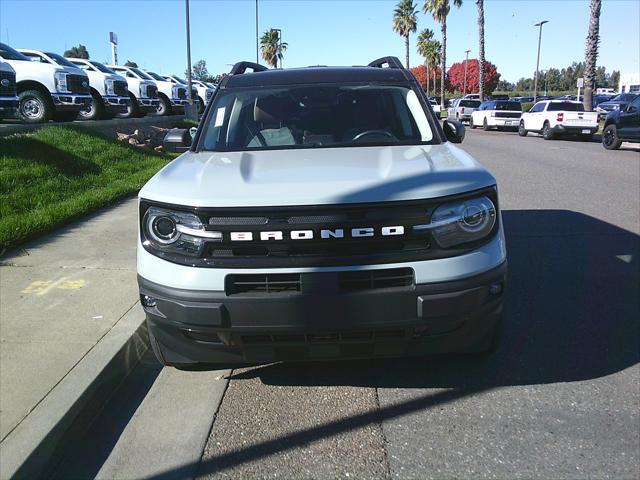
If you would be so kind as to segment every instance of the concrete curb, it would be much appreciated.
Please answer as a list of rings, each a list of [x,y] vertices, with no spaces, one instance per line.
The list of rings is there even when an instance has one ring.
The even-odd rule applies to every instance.
[[[53,126],[69,126],[86,129],[103,133],[111,132],[116,130],[121,131],[133,130],[139,127],[150,126],[165,127],[169,128],[174,126],[186,118],[184,115],[172,115],[168,116],[148,116],[139,118],[125,119],[116,118],[107,120],[94,120],[67,122],[52,122],[37,124],[0,124],[0,136],[6,136],[21,133],[26,133],[34,131],[44,127]]]
[[[35,478],[46,475],[56,464],[67,440],[84,432],[99,410],[106,404],[112,393],[134,368],[148,348],[148,342],[144,313],[140,305],[136,303],[63,379],[5,439],[0,446],[0,478]]]

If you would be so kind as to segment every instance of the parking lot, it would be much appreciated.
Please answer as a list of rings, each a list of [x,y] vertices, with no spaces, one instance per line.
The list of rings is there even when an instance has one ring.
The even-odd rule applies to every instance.
[[[442,357],[306,364],[274,364],[230,371],[182,371],[160,368],[149,355],[143,359],[84,436],[67,446],[66,457],[57,470],[58,478],[97,476],[103,478],[275,478],[587,478],[637,478],[640,464],[640,379],[638,340],[640,333],[638,286],[640,282],[640,156],[637,149],[606,152],[601,144],[567,140],[546,141],[534,134],[522,139],[516,133],[469,130],[462,146],[497,176],[508,249],[509,272],[505,322],[500,349],[490,357]],[[134,208],[130,208],[130,229],[135,231]]]

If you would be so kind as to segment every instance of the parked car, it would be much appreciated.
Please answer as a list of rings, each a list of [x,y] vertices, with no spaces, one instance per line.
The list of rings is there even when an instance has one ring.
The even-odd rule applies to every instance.
[[[80,111],[80,118],[87,120],[94,120],[107,118],[119,114],[126,113],[131,103],[126,79],[122,76],[117,74],[112,70],[97,61],[77,58],[66,58],[67,61],[84,71],[87,75],[89,79],[92,102],[86,109]]]
[[[521,103],[530,103],[534,101],[534,97],[531,97],[525,96],[523,97],[513,97],[512,100],[517,101]]]
[[[194,101],[198,102],[198,112],[201,113],[204,109],[204,103],[200,102],[198,88],[194,81],[192,79],[192,97]],[[182,84],[186,86],[188,83],[188,81],[182,78],[175,75],[162,75],[166,80],[176,84]]]
[[[448,109],[447,117],[454,118],[460,122],[469,121],[473,112],[480,106],[481,102],[479,100],[463,99],[456,99],[452,101],[451,105]]]
[[[463,99],[481,100],[480,97],[481,96],[477,93],[472,93],[464,95]],[[481,101],[485,101],[488,100],[487,96],[485,95],[483,100]]]
[[[12,67],[7,63],[0,61],[0,121],[4,118],[11,118],[15,116],[19,103],[16,84],[16,74]]]
[[[158,91],[156,83],[146,74],[141,70],[135,67],[131,67],[115,65],[107,65],[107,67],[124,77],[127,81],[129,96],[132,102],[128,107],[126,112],[118,115],[123,118],[128,118],[156,112],[159,104]]]
[[[438,114],[441,112],[441,108],[440,103],[438,103],[436,99],[430,97],[429,102],[434,112]]]
[[[638,95],[623,109],[618,109],[610,112],[606,118],[602,142],[605,149],[612,150],[620,148],[622,142],[629,142],[640,143],[640,95]]]
[[[494,128],[501,130],[505,128],[512,128],[517,130],[520,122],[520,117],[522,113],[522,107],[519,102],[503,100],[491,100],[482,103],[478,109],[473,112],[469,124],[472,129],[482,126],[485,131]]]
[[[212,86],[202,81],[196,80],[192,80],[192,83],[196,88],[198,96],[199,108],[199,113],[203,113],[204,109],[209,102],[213,96],[217,87]]]
[[[16,86],[19,100],[18,111],[18,118],[27,123],[33,123],[46,122],[52,119],[63,121],[70,121],[77,118],[79,111],[85,108],[91,101],[88,78],[81,70],[74,67],[60,66],[55,62],[42,56],[34,56],[28,57],[7,45],[0,43],[0,60],[10,64],[16,75]]]
[[[598,104],[596,111],[598,112],[600,119],[605,119],[608,113],[614,111],[623,110],[639,95],[636,93],[622,93],[605,102]]]
[[[156,114],[160,116],[169,115],[177,113],[184,113],[185,106],[188,102],[187,95],[188,88],[186,84],[173,83],[157,73],[145,69],[145,73],[151,77],[155,82],[158,88],[159,105]]]
[[[172,133],[173,143],[189,150],[154,176],[139,192],[137,259],[139,294],[146,315],[150,344],[160,363],[188,368],[200,362],[231,365],[288,360],[379,357],[433,353],[487,353],[496,348],[506,279],[506,251],[495,178],[470,155],[451,144],[463,141],[464,127],[458,122],[445,120],[442,126],[430,108],[424,90],[396,57],[384,57],[364,67],[317,67],[271,70],[250,62],[238,62],[219,87],[225,92],[215,96],[192,143],[187,130]]]
[[[566,100],[547,100],[536,103],[529,111],[522,114],[518,130],[520,136],[526,136],[530,131],[542,134],[545,140],[550,140],[559,135],[572,134],[578,135],[585,140],[590,140],[598,128],[598,116],[596,112],[585,112],[584,106],[581,102]]]

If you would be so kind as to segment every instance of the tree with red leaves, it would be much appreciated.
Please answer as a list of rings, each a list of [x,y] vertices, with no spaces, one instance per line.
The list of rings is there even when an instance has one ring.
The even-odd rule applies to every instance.
[[[432,68],[429,72],[429,80],[427,80],[427,69],[426,65],[420,65],[410,69],[428,96],[436,96],[439,91],[439,86],[441,82],[441,68],[434,69]],[[450,90],[449,82],[445,80],[445,89]]]
[[[464,88],[464,74],[465,66],[463,61],[452,65],[447,72],[447,80],[451,87],[454,91],[463,92]],[[495,90],[500,79],[500,75],[497,71],[496,66],[490,62],[485,60],[484,65],[484,94],[489,95]],[[475,59],[470,59],[467,64],[467,93],[477,93],[479,89],[479,62]]]

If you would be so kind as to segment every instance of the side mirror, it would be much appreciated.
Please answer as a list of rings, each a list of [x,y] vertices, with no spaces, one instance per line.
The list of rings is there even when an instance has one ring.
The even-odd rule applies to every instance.
[[[189,129],[184,129],[172,128],[166,135],[163,141],[164,150],[168,152],[181,153],[186,151],[190,148],[192,141],[192,137]]]
[[[464,140],[465,134],[465,129],[464,125],[460,122],[452,120],[443,120],[443,129],[447,140],[453,143],[460,143]]]

